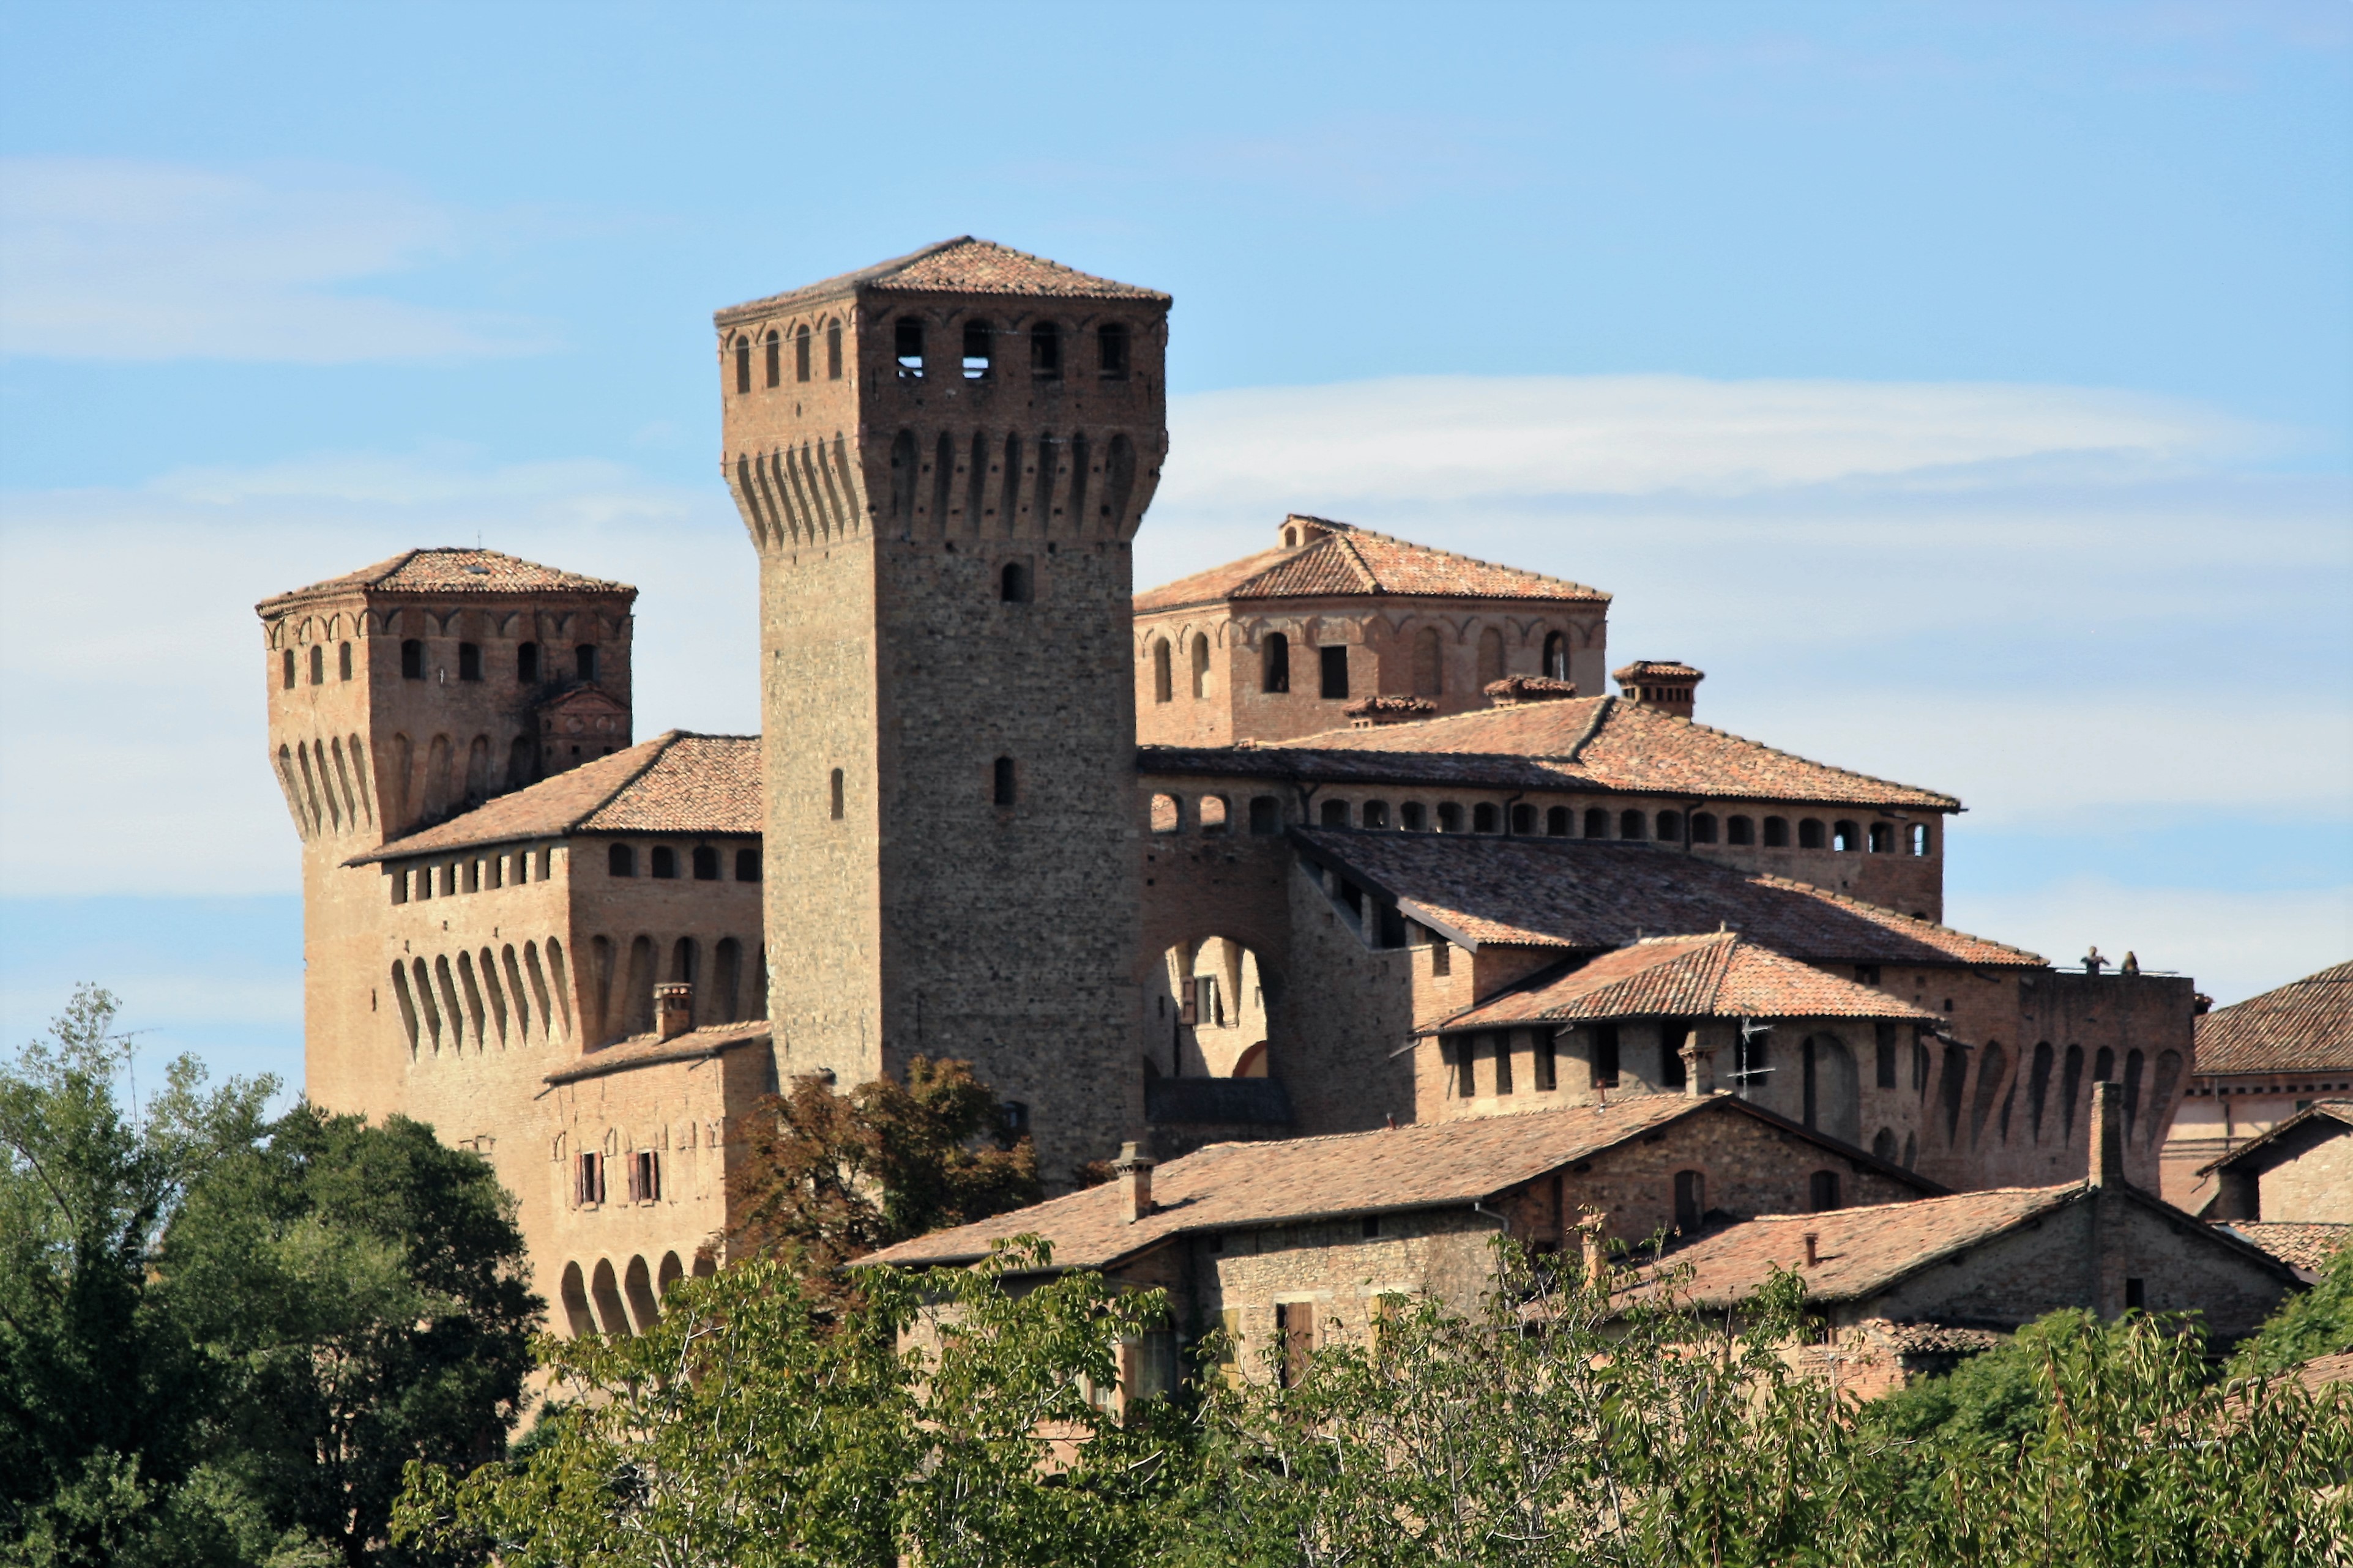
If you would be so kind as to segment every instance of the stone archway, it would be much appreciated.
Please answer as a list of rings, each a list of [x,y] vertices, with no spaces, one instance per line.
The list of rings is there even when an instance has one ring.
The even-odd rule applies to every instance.
[[[1146,1071],[1155,1076],[1183,1078],[1263,1076],[1271,1010],[1280,992],[1274,973],[1251,946],[1229,936],[1212,935],[1167,947],[1145,982],[1144,1029]],[[1258,1071],[1249,1075],[1239,1070],[1254,1048]]]

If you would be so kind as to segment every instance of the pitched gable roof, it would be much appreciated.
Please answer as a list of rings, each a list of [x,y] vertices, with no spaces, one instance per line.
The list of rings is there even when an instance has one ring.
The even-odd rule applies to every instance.
[[[915,252],[786,291],[715,311],[714,321],[723,326],[801,304],[862,291],[1145,300],[1168,303],[1172,298],[1165,292],[1113,281],[990,241],[962,236],[923,247]]]
[[[500,843],[591,833],[651,832],[753,837],[762,832],[760,738],[700,735],[674,730],[611,755],[596,759],[345,862],[359,865]]]
[[[1339,522],[1318,519],[1303,545],[1263,552],[1137,595],[1133,605],[1140,613],[1217,601],[1349,596],[1491,598],[1608,603],[1611,595],[1589,586],[1430,547]]]
[[[487,549],[447,547],[412,549],[367,567],[266,598],[256,606],[262,611],[295,600],[357,591],[443,595],[511,594],[549,591],[602,592],[634,595],[638,591],[631,585],[582,575]]]
[[[1938,1015],[1772,952],[1733,932],[1649,938],[1593,960],[1574,971],[1515,986],[1443,1022],[1439,1027],[1449,1031],[1545,1022],[1651,1016],[1737,1018],[1857,1017],[1935,1021]]]
[[[1650,932],[1730,930],[1792,959],[1819,962],[2042,967],[2041,956],[1788,879],[1741,870],[1692,856],[1635,843],[1293,828],[1290,836],[1313,859],[1335,866],[1396,900],[1406,915],[1472,948],[1485,942],[1592,952],[1627,947]]]
[[[2200,1075],[2353,1069],[2353,961],[2330,967],[2229,1006],[2212,1010],[2196,1020],[2196,1066]]]
[[[2297,1157],[2318,1142],[2344,1135],[2347,1129],[2353,1128],[2353,1100],[2321,1100],[2278,1122],[2260,1135],[2199,1168],[2200,1177],[2224,1168],[2258,1172],[2270,1169],[2276,1162]]]

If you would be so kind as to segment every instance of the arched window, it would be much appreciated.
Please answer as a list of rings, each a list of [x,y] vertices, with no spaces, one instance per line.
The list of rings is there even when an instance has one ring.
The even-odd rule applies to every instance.
[[[1500,630],[1491,627],[1482,631],[1477,643],[1477,680],[1481,688],[1504,678],[1504,648]]]
[[[1569,807],[1556,805],[1547,809],[1546,819],[1546,835],[1552,837],[1570,837],[1573,826],[1572,813]]]
[[[796,380],[800,383],[807,383],[811,378],[811,352],[812,333],[807,324],[803,323],[795,331]]]
[[[721,879],[721,867],[719,851],[712,846],[698,846],[691,851],[691,870],[694,880],[715,881]]]
[[[1705,1210],[1704,1180],[1702,1173],[1694,1169],[1675,1172],[1672,1180],[1672,1194],[1675,1228],[1683,1235],[1696,1235],[1704,1222]]]
[[[1438,831],[1441,833],[1461,833],[1463,829],[1463,817],[1462,807],[1457,803],[1446,802],[1439,805],[1437,811]]]
[[[1543,646],[1543,673],[1546,678],[1566,681],[1568,678],[1568,662],[1567,640],[1563,634],[1555,631],[1546,637]]]
[[[898,375],[902,380],[921,380],[923,374],[924,345],[924,324],[919,317],[901,316],[894,321],[894,349]]]
[[[1211,658],[1209,642],[1206,635],[1196,635],[1191,645],[1190,668],[1192,698],[1197,700],[1208,697]]]
[[[461,681],[480,681],[482,678],[482,664],[481,650],[479,645],[465,641],[459,646],[459,674]]]
[[[1152,648],[1154,701],[1157,703],[1169,703],[1173,699],[1173,669],[1171,647],[1166,638],[1155,638]]]
[[[1606,838],[1609,834],[1609,816],[1606,809],[1596,807],[1587,809],[1584,815],[1583,836],[1588,838]]]
[[[1402,831],[1412,832],[1422,832],[1428,829],[1428,815],[1426,806],[1421,802],[1406,802],[1399,808],[1399,826]]]
[[[1857,824],[1850,820],[1839,820],[1833,824],[1831,847],[1835,852],[1849,853],[1860,851],[1862,845],[1862,837]]]
[[[309,666],[309,683],[313,686],[324,684],[324,648],[322,644],[312,644],[310,650]]]
[[[987,321],[971,321],[965,324],[962,333],[962,374],[965,380],[981,380],[990,377],[993,368],[995,328]]]
[[[652,847],[649,853],[649,873],[654,879],[673,879],[678,877],[678,860],[675,849],[668,845],[659,845]]]
[[[1148,820],[1151,832],[1156,835],[1172,835],[1180,831],[1182,824],[1182,806],[1179,798],[1170,794],[1159,793],[1152,795],[1148,803]]]
[[[1892,1163],[1895,1163],[1900,1152],[1896,1135],[1892,1128],[1883,1127],[1874,1134],[1871,1147],[1873,1154],[1880,1160]]]
[[[1744,815],[1735,815],[1726,819],[1725,842],[1736,846],[1749,846],[1755,844],[1755,826],[1751,818]]]
[[[1535,831],[1536,809],[1534,805],[1524,803],[1512,805],[1510,816],[1510,830],[1514,836],[1532,836]]]
[[[1368,830],[1385,829],[1388,826],[1389,816],[1388,803],[1372,799],[1364,803],[1361,808],[1359,819],[1362,826]]]
[[[1806,818],[1799,821],[1799,848],[1817,849],[1824,848],[1825,837],[1823,824],[1819,819]]]
[[[752,389],[752,345],[748,337],[739,335],[733,342],[733,350],[735,374],[735,390],[738,395],[748,395]]]
[[[1276,631],[1268,635],[1263,643],[1262,658],[1262,692],[1270,694],[1287,693],[1290,689],[1290,649],[1286,635]]]
[[[1672,809],[1660,812],[1656,818],[1654,833],[1658,840],[1669,842],[1681,842],[1683,834],[1682,814]]]
[[[1100,326],[1097,333],[1099,374],[1104,380],[1125,380],[1129,374],[1129,333],[1127,325],[1110,321]]]
[[[1473,832],[1491,834],[1498,831],[1500,816],[1495,804],[1488,802],[1481,802],[1474,805],[1472,816]]]
[[[348,641],[340,643],[338,652],[338,679],[342,681],[350,681],[353,675],[353,659],[352,644]]]
[[[1769,847],[1787,847],[1790,843],[1789,827],[1786,819],[1768,816],[1763,821],[1763,845]]]
[[[291,647],[281,652],[281,685],[283,689],[293,689],[297,683],[297,655]]]
[[[597,679],[598,653],[596,646],[583,644],[575,648],[575,677],[585,681],[593,681]]]
[[[1051,322],[1039,322],[1033,325],[1029,333],[1031,371],[1034,378],[1048,381],[1060,380],[1062,374],[1061,335],[1059,326]]]
[[[1867,842],[1869,853],[1892,853],[1895,847],[1895,826],[1888,823],[1874,823],[1869,826]]]
[[[772,329],[765,336],[765,384],[772,389],[781,384],[781,344],[779,333]]]
[[[993,766],[993,801],[995,805],[1001,808],[1009,808],[1017,803],[1017,782],[1016,763],[1008,756],[1000,756],[995,760]]]
[[[1000,575],[1000,602],[1009,604],[1027,604],[1032,601],[1031,579],[1029,567],[1020,562],[1011,562],[1005,565]]]
[[[1443,676],[1440,638],[1438,631],[1432,627],[1423,627],[1415,636],[1412,656],[1412,693],[1418,696],[1436,697],[1443,694]]]
[[[844,769],[837,768],[830,771],[829,783],[829,813],[831,820],[839,821],[845,818],[846,795]]]
[[[614,843],[608,848],[608,874],[614,877],[634,877],[636,873],[636,858],[634,847],[624,843]]]
[[[425,679],[425,650],[421,639],[405,639],[401,645],[401,671],[404,679],[421,680]]]
[[[761,852],[758,848],[746,847],[737,849],[734,858],[734,879],[739,882],[755,883],[761,880]]]
[[[1323,802],[1320,808],[1320,822],[1322,826],[1328,828],[1346,828],[1350,824],[1350,805],[1345,800],[1334,798]]]
[[[2054,1060],[2054,1048],[2049,1041],[2038,1043],[2032,1055],[2030,1072],[2028,1103],[2030,1131],[2033,1139],[2039,1142],[2042,1133],[2050,1080]]]
[[[1827,1212],[1841,1207],[1840,1177],[1836,1172],[1822,1170],[1812,1173],[1810,1178],[1810,1207],[1814,1212]]]
[[[1916,857],[1925,857],[1930,853],[1930,829],[1926,824],[1912,824],[1908,835],[1910,853]]]
[[[1689,823],[1690,841],[1695,844],[1715,844],[1717,840],[1717,820],[1711,813],[1693,813]]]
[[[1618,826],[1620,838],[1631,840],[1641,839],[1647,837],[1644,813],[1638,810],[1624,810],[1620,815]]]
[[[1202,795],[1197,805],[1197,814],[1199,830],[1205,836],[1225,835],[1229,830],[1229,809],[1228,801],[1223,795],[1210,794]]]

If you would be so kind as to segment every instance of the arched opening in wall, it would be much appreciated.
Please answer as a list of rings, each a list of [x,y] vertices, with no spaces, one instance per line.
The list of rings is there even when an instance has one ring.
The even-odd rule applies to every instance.
[[[1151,651],[1153,679],[1153,696],[1155,703],[1165,704],[1173,700],[1173,657],[1170,644],[1164,637],[1154,640]]]
[[[1999,1041],[1989,1040],[1980,1052],[1976,1089],[1972,1099],[1970,1117],[1970,1145],[1977,1146],[2008,1077],[2007,1054]]]
[[[522,952],[524,970],[545,1036],[552,1039],[566,1032],[564,1020],[559,1019],[555,1005],[552,1006],[550,982],[543,964],[536,942],[526,942]],[[560,994],[561,976],[559,970],[556,984]]]
[[[576,679],[585,681],[594,681],[597,679],[598,668],[598,650],[595,645],[582,644],[574,648]]]
[[[899,379],[902,381],[921,380],[924,373],[924,324],[920,317],[903,315],[895,319],[893,325],[894,358]]]
[[[1763,819],[1763,847],[1785,847],[1789,846],[1790,840],[1789,827],[1786,819],[1778,816],[1768,816]]]
[[[1894,853],[1895,847],[1895,826],[1891,823],[1874,823],[1869,826],[1867,845],[1869,852],[1876,854]]]
[[[2102,1047],[2095,1052],[2092,1075],[2094,1081],[2105,1082],[2114,1082],[2115,1053],[2113,1047]]]
[[[421,639],[403,639],[401,646],[401,673],[404,679],[422,681],[425,678],[425,648]]]
[[[1605,808],[1590,807],[1583,813],[1583,837],[1589,839],[1600,839],[1609,837],[1609,817]]]
[[[1427,831],[1429,826],[1427,807],[1420,802],[1405,802],[1399,806],[1398,816],[1399,826],[1402,831],[1418,833]]]
[[[772,328],[765,335],[764,341],[764,358],[765,385],[774,389],[781,384],[781,335]]]
[[[1477,682],[1482,689],[1493,682],[1504,679],[1506,672],[1504,642],[1500,631],[1492,626],[1482,631],[1477,643]]]
[[[2076,1110],[2083,1089],[2084,1054],[2080,1045],[2070,1045],[2064,1053],[2060,1102],[2063,1141],[2071,1142]]]
[[[1261,691],[1267,694],[1287,693],[1291,689],[1290,672],[1290,645],[1286,635],[1280,632],[1267,634],[1262,648]]]
[[[391,967],[392,986],[406,1041],[413,1059],[417,1053],[419,1039],[419,1021],[417,1008],[411,994],[406,967],[396,960]]]
[[[1464,818],[1461,805],[1452,802],[1443,802],[1437,806],[1437,832],[1458,834],[1464,830]]]
[[[1530,804],[1522,803],[1512,805],[1509,816],[1510,832],[1516,836],[1533,836],[1536,830],[1536,807]]]
[[[1319,697],[1326,700],[1345,700],[1350,694],[1349,662],[1346,646],[1322,646],[1317,648],[1320,675]]]
[[[1262,1040],[1250,1045],[1237,1060],[1231,1076],[1238,1079],[1262,1079],[1271,1076],[1268,1043]]]
[[[697,1251],[692,1266],[692,1275],[696,1279],[712,1278],[718,1270],[714,1255],[707,1248],[702,1248]]]
[[[1659,812],[1655,820],[1654,837],[1662,842],[1681,843],[1683,837],[1683,818],[1681,813],[1673,810]]]
[[[1893,1089],[1899,1088],[1899,1046],[1897,1027],[1893,1022],[1880,1021],[1874,1025],[1875,1085],[1879,1089]]]
[[[489,1012],[491,1025],[496,1031],[501,1047],[506,1047],[509,1036],[509,1015],[501,975],[495,954],[486,946],[478,954],[475,973]]]
[[[828,322],[826,330],[828,380],[841,379],[843,368],[842,343],[842,329],[839,320]]]
[[[740,395],[750,394],[753,385],[752,344],[748,336],[739,335],[733,340],[732,347],[734,363],[735,392]]]
[[[563,1271],[560,1295],[569,1337],[575,1340],[588,1337],[596,1331],[596,1321],[592,1315],[586,1286],[579,1264],[569,1261]]]
[[[742,944],[736,938],[723,938],[714,947],[712,979],[709,994],[711,1020],[714,1023],[731,1023],[740,1019],[739,996],[742,976]]]
[[[1874,1133],[1871,1146],[1872,1153],[1878,1159],[1892,1163],[1896,1163],[1900,1152],[1897,1136],[1892,1128],[1883,1127]]]
[[[1808,1037],[1801,1048],[1803,1123],[1853,1145],[1860,1142],[1860,1081],[1853,1052],[1842,1038],[1833,1034],[1822,1033]]]
[[[283,649],[280,657],[281,669],[281,689],[290,690],[295,689],[297,682],[297,653],[291,648]]]
[[[2123,1100],[2121,1108],[2122,1131],[2128,1142],[2132,1136],[2138,1119],[2140,1092],[2142,1088],[2145,1064],[2144,1053],[2139,1048],[2132,1048],[2126,1053],[2123,1083]]]
[[[1620,815],[1618,826],[1620,838],[1635,841],[1648,837],[1645,815],[1638,810],[1624,810]]]
[[[1674,1173],[1672,1179],[1672,1207],[1677,1233],[1686,1236],[1695,1236],[1704,1226],[1705,1211],[1704,1178],[1700,1171],[1688,1169]]]
[[[1197,634],[1192,641],[1190,660],[1191,695],[1196,701],[1209,696],[1209,680],[1211,659],[1210,645],[1207,636]]]
[[[2054,1061],[2054,1050],[2051,1042],[2043,1041],[2036,1046],[2031,1056],[2028,1090],[2028,1106],[2031,1138],[2039,1144],[2042,1135],[2050,1080]]]
[[[1225,835],[1229,831],[1229,806],[1227,798],[1221,795],[1208,794],[1199,797],[1197,808],[1199,830],[1205,836]]]
[[[471,952],[460,952],[456,968],[461,988],[471,1037],[478,1052],[488,1047],[490,1032],[486,1026],[486,1007]]]
[[[1173,835],[1180,832],[1182,814],[1180,799],[1173,795],[1156,792],[1150,798],[1148,804],[1149,830],[1155,835]]]
[[[1824,825],[1819,819],[1804,818],[1799,823],[1798,847],[1804,849],[1820,849],[1825,847]]]
[[[310,649],[309,667],[309,683],[313,686],[322,685],[324,681],[324,647],[320,644],[313,644]]]
[[[1059,381],[1062,375],[1061,331],[1059,326],[1050,321],[1034,323],[1029,331],[1030,369],[1033,378],[1041,381]]]
[[[674,983],[694,984],[700,980],[700,951],[698,942],[691,936],[682,936],[675,940],[671,957],[670,980]]]
[[[1015,760],[1008,756],[999,756],[994,761],[992,772],[992,797],[994,805],[1001,809],[1013,807],[1017,803],[1018,778]]]
[[[442,1028],[438,1001],[426,961],[421,956],[411,960],[410,967],[417,1001],[424,1020],[427,1036],[434,1053],[438,1055],[442,1044]]]
[[[664,1254],[657,1270],[656,1286],[658,1296],[665,1300],[673,1288],[684,1276],[684,1269],[677,1254],[673,1251]]]
[[[511,744],[504,772],[504,788],[511,790],[521,788],[532,782],[536,758],[535,749],[528,736],[517,736]]]
[[[607,853],[608,875],[618,878],[634,877],[637,873],[637,858],[634,846],[617,842],[610,845]]]
[[[1966,1047],[1955,1041],[1947,1045],[1945,1052],[1939,1088],[1939,1094],[1948,1145],[1956,1143],[1963,1104],[1964,1086],[1968,1072],[1968,1055]]]
[[[1424,626],[1415,634],[1412,650],[1412,693],[1419,696],[1438,697],[1444,692],[1440,636],[1435,628]]]
[[[1755,844],[1755,825],[1751,818],[1744,815],[1734,815],[1727,818],[1725,824],[1725,842],[1730,845],[1746,847]]]
[[[811,378],[812,370],[811,362],[812,332],[808,324],[803,322],[796,330],[794,335],[796,380],[799,383],[807,383]]]
[[[624,1280],[627,1300],[635,1331],[640,1334],[650,1331],[659,1321],[659,1308],[653,1290],[651,1272],[643,1258],[639,1256],[631,1258]]]
[[[1565,837],[1571,836],[1573,824],[1571,809],[1566,806],[1557,805],[1547,808],[1546,818],[1546,836]]]
[[[735,850],[733,865],[733,879],[738,882],[756,883],[761,880],[761,850],[754,847],[745,847]]]
[[[721,879],[720,852],[714,846],[702,845],[694,847],[691,853],[691,871],[693,879],[700,881],[716,881]]]
[[[652,939],[639,934],[632,942],[629,953],[625,1000],[626,1032],[632,1036],[650,1034],[654,1027],[652,989],[656,979],[658,954]]]
[[[1930,851],[1930,829],[1926,824],[1914,824],[1909,826],[1907,836],[1909,852],[1915,857],[1926,857]]]
[[[1809,1205],[1811,1212],[1826,1212],[1837,1210],[1842,1206],[1840,1176],[1835,1171],[1819,1170],[1810,1174],[1809,1184]]]
[[[844,770],[836,767],[829,772],[829,816],[831,820],[839,821],[844,820],[846,806],[845,794],[846,790]]]
[[[1691,815],[1689,825],[1690,843],[1714,845],[1718,841],[1718,821],[1712,813],[1700,812]]]
[[[1109,446],[1107,462],[1108,502],[1101,510],[1103,516],[1113,520],[1115,527],[1124,526],[1134,487],[1135,472],[1135,456],[1133,443],[1125,434],[1113,435]]]
[[[1834,851],[1843,853],[1858,852],[1862,847],[1862,840],[1857,823],[1848,820],[1839,820],[1832,826],[1831,847]]]
[[[1000,603],[1024,605],[1032,603],[1032,590],[1029,568],[1022,563],[1014,562],[1006,563],[1000,574]]]
[[[1168,948],[1151,977],[1145,1014],[1145,1060],[1166,1078],[1268,1076],[1268,999],[1273,986],[1255,951],[1234,938],[1212,936]]]
[[[462,1051],[468,1038],[465,1028],[466,1009],[447,956],[443,955],[434,959],[433,973],[442,1017],[446,1026],[449,1044],[453,1053]],[[478,1034],[473,1040],[479,1049],[480,1042]]]
[[[591,1277],[590,1298],[599,1327],[607,1336],[617,1338],[630,1337],[631,1330],[612,1265],[609,1260],[598,1260]]]
[[[1377,800],[1369,800],[1363,803],[1358,818],[1361,826],[1367,830],[1382,830],[1389,826],[1389,809],[1387,802]]]
[[[1250,805],[1250,833],[1254,836],[1271,836],[1280,834],[1282,829],[1282,816],[1281,800],[1269,795],[1251,797]]]
[[[912,524],[916,496],[916,441],[912,430],[901,429],[892,439],[890,458],[890,516],[902,529]]]
[[[1351,807],[1346,800],[1336,798],[1328,798],[1322,802],[1319,810],[1319,825],[1326,828],[1345,829],[1350,826]]]
[[[480,800],[489,796],[491,773],[490,742],[487,735],[477,735],[469,745],[466,768],[465,799]]]
[[[993,372],[995,329],[991,323],[981,320],[966,321],[962,330],[961,370],[966,381],[977,381],[989,378]]]
[[[615,987],[618,981],[619,959],[613,940],[601,934],[592,938],[590,948],[591,968],[586,979],[583,1027],[586,1038],[595,1044],[608,1043],[623,1031],[625,1011],[616,1005]]]
[[[1551,632],[1546,636],[1543,645],[1543,674],[1549,679],[1565,681],[1569,679],[1569,666],[1567,644],[1565,636],[1558,632]]]

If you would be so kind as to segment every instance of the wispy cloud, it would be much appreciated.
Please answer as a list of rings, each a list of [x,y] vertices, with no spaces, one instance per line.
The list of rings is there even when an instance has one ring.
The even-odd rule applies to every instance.
[[[91,158],[16,157],[0,161],[0,353],[65,359],[136,361],[196,358],[313,363],[451,359],[537,352],[553,341],[545,322],[403,300],[388,290],[391,277],[458,256],[478,237],[462,216],[383,179],[304,167],[238,174],[166,163]]]

